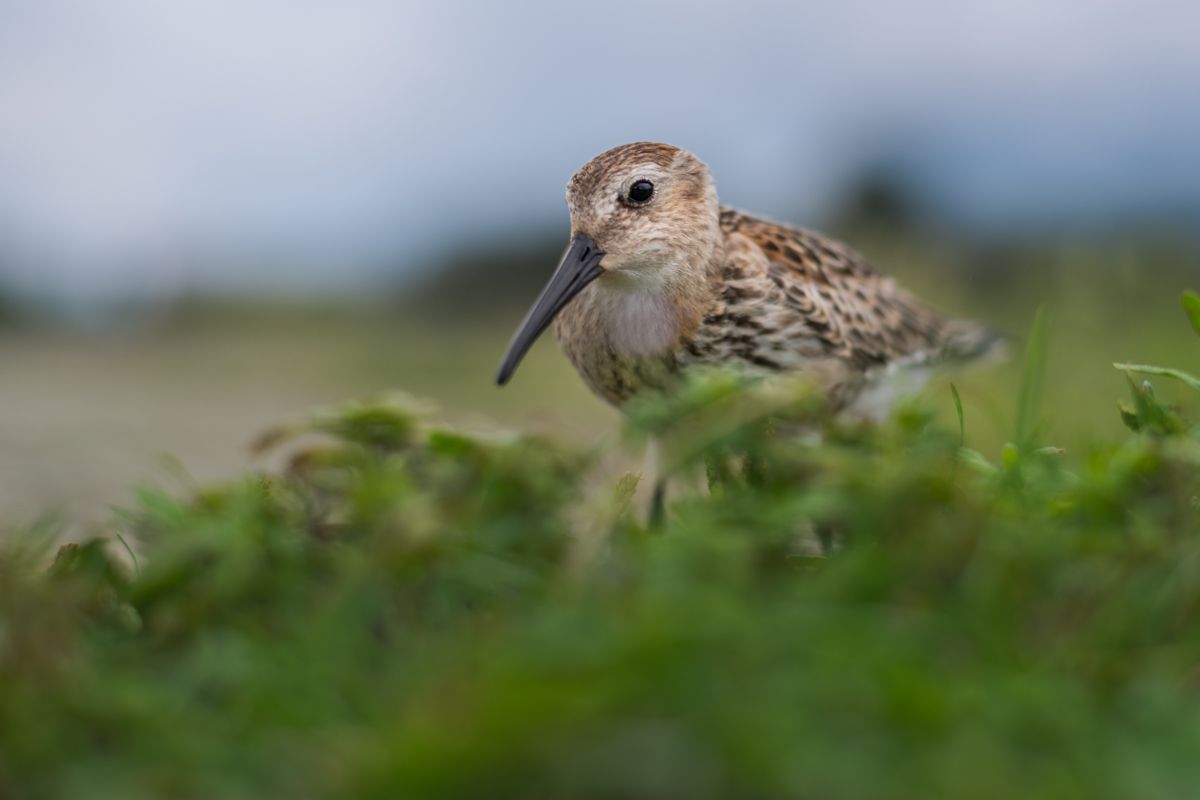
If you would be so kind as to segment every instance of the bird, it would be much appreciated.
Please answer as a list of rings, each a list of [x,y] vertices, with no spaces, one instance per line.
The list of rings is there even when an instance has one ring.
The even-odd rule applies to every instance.
[[[515,333],[497,375],[498,385],[506,384],[533,343],[551,324],[566,356],[595,395],[620,409],[645,392],[670,392],[693,367],[725,367],[756,375],[793,374],[810,378],[826,398],[831,413],[871,420],[887,415],[902,375],[926,375],[939,365],[980,360],[1004,349],[1004,337],[984,325],[946,316],[930,308],[847,246],[816,232],[767,221],[719,204],[715,184],[706,163],[683,149],[665,143],[637,142],[612,148],[587,162],[569,181],[566,194],[572,234],[561,261]]]

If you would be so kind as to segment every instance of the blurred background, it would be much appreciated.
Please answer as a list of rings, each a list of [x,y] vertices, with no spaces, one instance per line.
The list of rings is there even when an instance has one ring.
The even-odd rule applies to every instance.
[[[246,445],[264,428],[342,399],[400,389],[430,400],[453,422],[553,433],[589,446],[615,437],[618,417],[587,393],[548,336],[503,392],[491,382],[506,341],[566,243],[564,185],[575,169],[604,149],[630,140],[662,140],[688,148],[710,164],[726,204],[839,235],[940,307],[987,320],[1021,337],[1039,305],[1049,313],[1051,336],[1045,439],[1060,446],[1120,428],[1114,402],[1125,390],[1114,359],[1195,366],[1196,352],[1177,306],[1180,289],[1197,284],[1200,247],[1200,4],[1146,0],[1011,0],[1007,3],[673,2],[312,2],[6,0],[0,4],[0,518],[18,522],[48,511],[87,521],[128,500],[133,483],[219,479],[254,463]],[[1009,437],[1019,362],[954,378],[965,398],[968,442],[987,451]],[[933,403],[954,418],[944,380],[929,389]]]

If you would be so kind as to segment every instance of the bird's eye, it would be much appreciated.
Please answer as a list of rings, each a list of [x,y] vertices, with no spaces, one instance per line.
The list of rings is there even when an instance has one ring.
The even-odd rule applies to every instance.
[[[629,201],[636,203],[644,203],[652,198],[654,191],[654,185],[649,180],[636,180],[630,187],[628,194]]]

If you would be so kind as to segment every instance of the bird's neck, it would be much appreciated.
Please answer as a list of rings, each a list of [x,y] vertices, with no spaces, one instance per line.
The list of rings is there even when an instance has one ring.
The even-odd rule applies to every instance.
[[[593,302],[596,321],[603,331],[607,343],[617,355],[635,357],[655,356],[675,350],[695,333],[705,315],[712,307],[719,295],[714,281],[719,272],[719,253],[713,253],[711,259],[664,268],[649,275],[609,274],[596,281]]]

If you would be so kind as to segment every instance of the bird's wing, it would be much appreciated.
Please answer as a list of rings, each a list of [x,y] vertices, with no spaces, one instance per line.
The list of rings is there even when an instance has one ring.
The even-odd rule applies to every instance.
[[[782,295],[782,300],[804,320],[807,335],[819,339],[828,355],[851,362],[861,370],[911,362],[935,361],[948,356],[973,357],[978,354],[966,350],[984,346],[991,333],[973,324],[948,320],[927,308],[889,278],[881,275],[856,253],[841,244],[814,233],[760,220],[730,209],[721,210],[720,225],[727,236],[741,235],[758,247],[766,259],[766,276]]]

